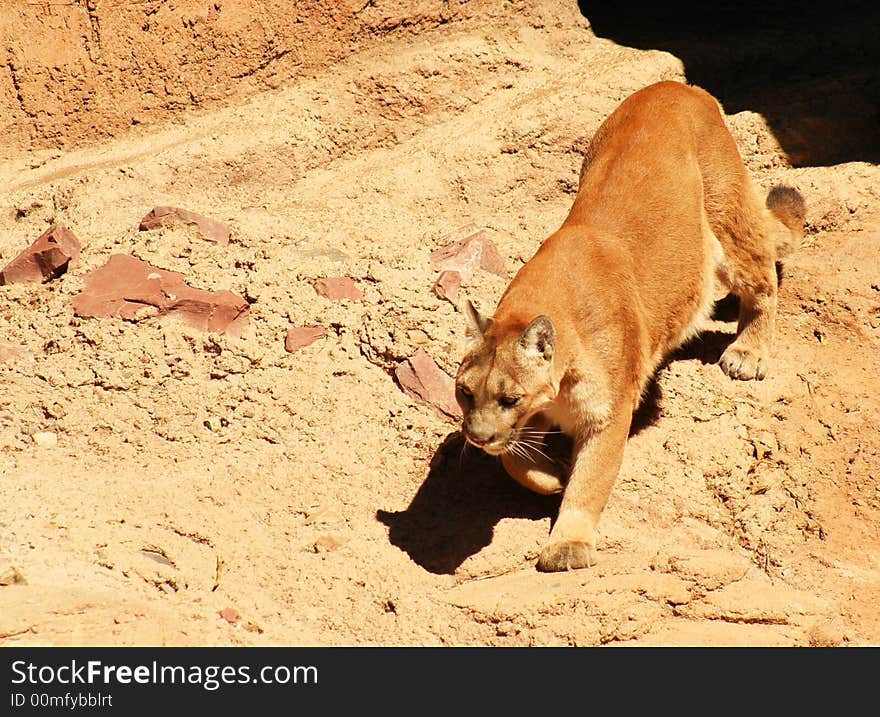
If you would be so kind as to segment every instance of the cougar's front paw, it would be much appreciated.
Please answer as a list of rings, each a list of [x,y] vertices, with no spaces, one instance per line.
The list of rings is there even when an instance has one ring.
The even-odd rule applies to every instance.
[[[537,570],[544,572],[557,572],[590,567],[595,564],[594,550],[587,543],[575,541],[563,541],[549,544],[542,549],[537,564]]]
[[[736,342],[727,348],[721,357],[720,364],[723,371],[731,378],[742,380],[763,380],[766,374],[767,364],[766,354],[745,346],[741,346]]]

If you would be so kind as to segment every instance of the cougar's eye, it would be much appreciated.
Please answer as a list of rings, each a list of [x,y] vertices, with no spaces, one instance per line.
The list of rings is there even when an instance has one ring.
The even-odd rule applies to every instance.
[[[457,385],[456,389],[463,398],[468,401],[472,400],[473,396],[472,392],[466,386],[462,385]]]
[[[499,404],[504,408],[512,408],[520,402],[521,398],[520,396],[503,396],[498,399]]]

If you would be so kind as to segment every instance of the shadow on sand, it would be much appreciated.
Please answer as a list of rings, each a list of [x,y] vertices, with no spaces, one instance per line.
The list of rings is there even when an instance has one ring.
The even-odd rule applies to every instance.
[[[560,502],[559,496],[542,496],[532,493],[509,478],[498,460],[473,447],[467,446],[459,431],[448,435],[433,457],[429,474],[406,510],[398,512],[377,511],[377,519],[389,527],[389,542],[409,554],[415,562],[432,573],[452,574],[465,559],[481,550],[491,542],[495,525],[503,518],[513,517],[537,520],[555,516]]]

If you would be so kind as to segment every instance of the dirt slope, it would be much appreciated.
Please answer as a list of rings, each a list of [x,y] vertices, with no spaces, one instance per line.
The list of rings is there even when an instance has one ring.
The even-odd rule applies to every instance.
[[[119,133],[130,127],[172,119],[189,110],[225,104],[262,89],[276,88],[297,76],[309,75],[374,42],[377,35],[417,32],[475,14],[485,2],[456,0],[350,0],[291,4],[283,0],[76,0],[40,3],[11,0],[0,12],[0,156],[8,156],[25,143],[41,147],[68,147]]]
[[[785,266],[773,372],[761,383],[730,382],[714,364],[735,326],[719,319],[663,369],[643,420],[628,444],[621,474],[602,523],[599,563],[593,570],[541,575],[532,567],[559,502],[520,490],[490,458],[463,449],[454,422],[405,396],[392,376],[395,365],[422,348],[451,375],[463,353],[463,316],[430,292],[437,275],[427,256],[468,222],[484,228],[513,272],[561,222],[572,200],[584,142],[620,100],[651,81],[688,78],[680,59],[664,51],[635,49],[595,35],[575,4],[488,3],[454,21],[380,33],[342,58],[288,77],[276,87],[73,149],[17,150],[1,165],[0,264],[5,264],[55,220],[65,223],[84,245],[78,266],[50,284],[0,286],[0,342],[31,352],[0,365],[0,578],[16,569],[26,582],[0,586],[0,644],[219,645],[531,645],[665,644],[808,645],[880,643],[880,389],[879,167],[863,161],[793,168],[761,114],[746,109],[726,117],[748,166],[762,187],[781,180],[800,188],[808,203],[808,240]],[[198,288],[231,290],[250,301],[251,331],[239,339],[198,332],[170,322],[74,318],[69,300],[83,288],[83,275],[121,251],[182,274]],[[180,206],[231,224],[232,242],[221,248],[187,227],[138,232],[138,220],[155,205]],[[311,282],[335,274],[354,278],[364,300],[333,302],[317,295]],[[479,271],[464,292],[484,307],[493,306],[509,279]],[[283,349],[289,327],[322,324],[329,336],[293,354]],[[54,447],[33,440],[40,431],[57,435]],[[231,622],[218,614],[227,607],[241,615]]]

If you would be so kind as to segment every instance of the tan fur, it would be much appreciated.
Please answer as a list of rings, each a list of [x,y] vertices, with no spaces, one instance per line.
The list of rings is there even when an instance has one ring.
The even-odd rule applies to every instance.
[[[467,440],[501,459],[510,476],[538,493],[564,493],[559,515],[538,561],[538,569],[552,571],[584,567],[593,564],[598,521],[618,473],[633,413],[652,375],[667,354],[696,333],[712,309],[719,282],[741,299],[737,337],[722,355],[721,368],[734,379],[763,379],[771,348],[777,296],[777,244],[788,247],[801,235],[804,202],[793,188],[774,188],[764,206],[753,186],[714,99],[703,90],[674,82],[659,82],[632,95],[601,125],[585,154],[577,196],[566,220],[514,277],[490,319],[467,307],[474,341],[457,374],[457,397],[464,413],[462,431]],[[544,454],[546,432],[556,428],[573,438],[571,465],[561,465]]]

